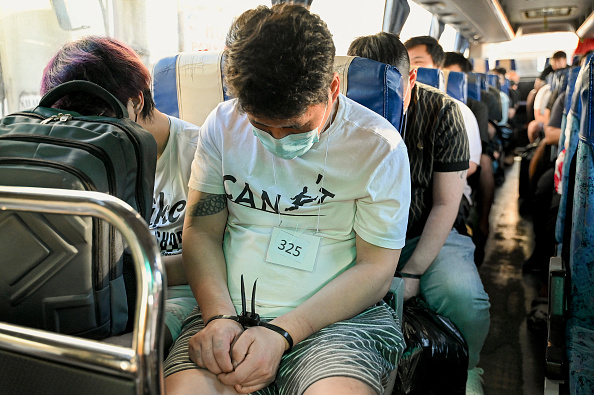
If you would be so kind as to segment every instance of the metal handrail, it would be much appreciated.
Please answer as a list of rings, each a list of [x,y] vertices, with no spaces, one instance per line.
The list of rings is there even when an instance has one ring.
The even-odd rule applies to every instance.
[[[135,380],[138,393],[147,394],[157,394],[164,393],[164,386],[162,368],[162,330],[164,315],[164,272],[155,238],[150,234],[147,224],[138,213],[127,204],[119,199],[104,193],[46,188],[16,187],[0,186],[0,210],[27,211],[56,214],[80,215],[97,217],[110,223],[118,229],[129,244],[135,266],[137,280],[137,299],[132,348],[111,345],[97,341],[4,323],[0,323],[0,348],[9,350],[92,370],[131,378]]]

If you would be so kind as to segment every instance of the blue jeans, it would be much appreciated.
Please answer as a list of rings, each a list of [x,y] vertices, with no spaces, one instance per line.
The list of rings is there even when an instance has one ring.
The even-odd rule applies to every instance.
[[[440,252],[420,280],[420,292],[432,310],[448,318],[455,324],[468,344],[469,350],[469,369],[474,368],[478,363],[481,350],[490,326],[489,299],[484,289],[474,261],[474,245],[470,237],[459,234],[456,230],[451,230]],[[407,240],[402,252],[398,265],[398,271],[403,268],[415,249],[420,237]]]

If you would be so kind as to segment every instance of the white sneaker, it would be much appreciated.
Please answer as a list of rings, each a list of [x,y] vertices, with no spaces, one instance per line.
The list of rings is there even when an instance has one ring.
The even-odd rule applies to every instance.
[[[484,395],[483,389],[482,387],[483,379],[481,376],[485,371],[481,368],[476,367],[467,371],[468,373],[466,387],[466,395]]]

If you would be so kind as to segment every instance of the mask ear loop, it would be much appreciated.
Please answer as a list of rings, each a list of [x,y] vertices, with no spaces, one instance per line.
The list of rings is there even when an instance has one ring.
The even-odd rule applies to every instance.
[[[320,190],[323,190],[324,184],[325,175],[325,171],[327,166],[327,162],[329,146],[330,138],[332,133],[331,130],[328,134],[327,139],[326,149],[324,162],[324,166],[322,174],[322,181],[321,185]],[[322,200],[320,197],[318,205],[318,213],[317,220],[316,233],[314,234],[319,234],[319,229],[321,213],[321,208]],[[323,127],[324,129],[328,123],[328,121],[330,121],[332,117],[332,109],[331,112],[326,123]]]
[[[277,183],[275,167],[275,157],[276,156],[272,155],[272,162],[273,172],[275,187],[275,191],[278,195],[278,190]],[[282,222],[280,211],[280,207],[278,207],[277,210],[278,217],[279,219],[279,224],[277,225],[280,229]]]
[[[325,173],[327,162],[330,135],[329,133],[326,148],[324,164],[322,175],[322,180],[321,189],[323,189]],[[316,229],[316,234],[319,233],[320,216],[321,208],[321,198],[318,204],[318,215]],[[275,189],[278,189],[277,184],[275,164],[275,160],[274,155],[272,156],[273,174],[275,186]],[[321,124],[318,129],[320,134],[323,130],[319,128],[325,128],[328,124],[332,116],[332,111],[330,115],[327,119],[323,126]],[[282,221],[280,211],[280,207],[278,212],[279,222],[278,227],[281,227]],[[299,235],[292,235],[295,237],[299,237],[305,230],[304,228]],[[328,101],[325,108],[324,116],[328,107]],[[297,223],[294,233],[296,233],[298,228],[298,224]]]

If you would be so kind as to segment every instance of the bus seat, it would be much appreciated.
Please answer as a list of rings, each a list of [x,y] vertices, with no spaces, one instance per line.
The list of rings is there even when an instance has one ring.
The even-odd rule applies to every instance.
[[[569,113],[571,109],[571,105],[572,99],[575,89],[576,80],[579,73],[580,67],[572,67],[569,71],[567,77],[567,81],[565,89],[566,94],[560,129],[561,129],[562,133],[560,135],[558,146],[558,151],[560,152],[564,149],[565,139],[565,130],[567,126],[567,118]]]
[[[468,73],[467,88],[467,98],[469,98],[477,101],[481,101],[481,76],[477,73]]]
[[[466,104],[468,95],[468,81],[466,73],[444,70],[444,75],[446,83],[446,90],[447,94],[456,99]]]
[[[153,89],[156,106],[159,110],[169,115],[175,116],[197,125],[202,125],[207,116],[220,102],[229,99],[224,90],[222,67],[223,57],[221,52],[199,52],[195,53],[183,53],[158,60],[153,69]],[[341,93],[374,111],[388,120],[399,130],[401,125],[403,96],[403,89],[401,76],[398,70],[392,66],[364,58],[347,56],[335,56],[335,70],[340,74],[341,84]]]
[[[573,176],[570,181],[571,166],[573,162],[573,158],[577,148],[579,138],[580,120],[582,108],[581,95],[578,93],[581,85],[583,69],[577,68],[573,71],[576,79],[575,83],[568,85],[566,104],[570,102],[571,104],[565,118],[565,124],[561,134],[561,140],[565,149],[565,155],[562,167],[561,194],[555,229],[555,237],[560,246],[558,250],[565,261],[569,259],[566,247],[569,241],[570,231],[565,229],[567,226],[566,215],[568,206],[573,203],[573,188],[569,188],[571,183],[573,186]]]
[[[436,69],[419,67],[417,71],[417,81],[424,84],[431,86],[440,90],[443,92],[446,92],[444,74],[440,69]]]
[[[499,78],[498,75],[492,74],[487,74],[486,77],[486,84],[488,87],[492,87],[498,90],[500,90],[499,82]]]
[[[162,336],[164,303],[163,270],[157,245],[145,222],[131,207],[115,197],[103,193],[45,188],[10,187],[0,186],[0,207],[16,212],[40,212],[53,215],[64,215],[91,216],[111,223],[124,237],[129,244],[132,253],[138,284],[132,347],[122,347],[82,338],[0,322],[0,394],[45,394],[49,395],[66,394],[164,394],[162,366],[163,352]]]
[[[507,95],[509,95],[509,87],[510,83],[508,79],[504,79],[504,83],[500,86],[501,91]]]
[[[579,94],[583,105],[578,145],[574,160],[576,161],[574,199],[572,215],[572,228],[569,261],[569,271],[570,295],[568,309],[567,336],[567,349],[569,365],[569,386],[571,394],[594,394],[594,235],[591,230],[594,219],[594,207],[591,203],[594,199],[594,89],[594,59],[590,58],[583,71]]]
[[[476,73],[480,78],[480,89],[483,91],[487,90],[487,75],[484,73]]]

